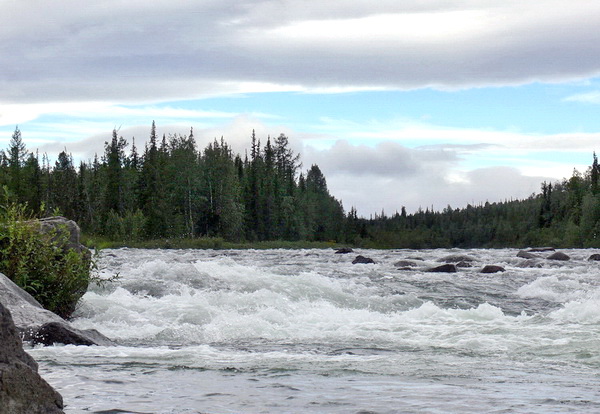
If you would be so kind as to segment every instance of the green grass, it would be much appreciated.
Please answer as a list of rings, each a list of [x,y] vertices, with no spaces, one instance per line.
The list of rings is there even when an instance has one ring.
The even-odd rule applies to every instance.
[[[188,239],[184,238],[161,239],[138,241],[112,241],[107,238],[99,236],[82,235],[82,243],[92,249],[100,249],[127,247],[132,248],[159,249],[286,249],[339,248],[347,246],[339,245],[333,241],[324,242],[310,241],[272,241],[250,242],[232,242],[226,241],[221,238],[212,238],[208,237]]]

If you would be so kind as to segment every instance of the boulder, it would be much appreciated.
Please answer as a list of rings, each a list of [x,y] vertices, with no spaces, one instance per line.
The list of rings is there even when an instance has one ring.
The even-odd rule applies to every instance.
[[[503,272],[506,270],[502,267],[497,265],[487,265],[482,268],[481,273],[492,273]]]
[[[570,257],[564,253],[560,252],[556,252],[546,258],[549,260],[566,261],[570,260]]]
[[[429,272],[450,273],[454,273],[457,272],[457,268],[455,264],[448,263],[446,264],[427,269],[426,271]]]
[[[37,363],[23,350],[22,343],[14,324],[9,310],[0,303],[0,412],[7,414],[58,414],[63,413],[63,401],[61,395],[52,388],[37,372]]]
[[[450,255],[437,260],[439,261],[437,262],[448,263],[456,263],[465,262],[470,263],[476,260],[472,257],[465,255]]]
[[[373,259],[364,257],[365,256],[359,255],[352,261],[352,264],[373,264],[375,263]]]
[[[527,251],[524,251],[522,250],[517,253],[517,257],[527,259],[533,259],[541,257]]]
[[[588,259],[588,261],[600,261],[600,254],[592,254]]]
[[[49,345],[54,343],[84,345],[101,345],[105,346],[114,345],[114,343],[96,330],[80,330],[73,327],[66,321],[59,316],[45,309],[30,295],[15,284],[7,277],[0,273],[0,302],[11,312],[14,323],[23,340],[36,344],[38,343]]]
[[[336,254],[345,254],[352,253],[353,251],[353,249],[349,248],[340,248],[335,251]]]
[[[404,268],[416,267],[417,265],[416,263],[411,261],[405,260],[401,260],[395,263],[394,264],[395,267]]]
[[[54,216],[37,220],[39,227],[39,233],[47,235],[51,235],[53,241],[64,244],[61,246],[65,251],[71,249],[79,252],[83,252],[91,257],[89,249],[80,243],[80,238],[81,232],[77,223],[62,216]]]

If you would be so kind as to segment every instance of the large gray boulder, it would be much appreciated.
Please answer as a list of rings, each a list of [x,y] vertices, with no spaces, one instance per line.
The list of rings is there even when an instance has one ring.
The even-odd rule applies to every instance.
[[[78,252],[83,252],[89,260],[91,257],[91,253],[88,248],[81,244],[80,240],[81,232],[79,227],[76,222],[61,216],[54,216],[52,217],[43,218],[35,221],[39,227],[39,232],[44,235],[49,235],[52,241],[61,243],[63,250],[74,250]]]
[[[19,287],[7,277],[0,273],[0,303],[10,310],[15,325],[23,340],[36,344],[50,345],[55,343],[81,345],[100,345],[107,346],[115,344],[96,330],[80,330],[73,327],[66,321],[59,316],[45,309],[29,294]]]
[[[23,350],[22,343],[14,324],[10,312],[0,302],[0,413],[7,414],[63,414],[63,401],[61,395],[52,388],[37,372],[37,363]]]

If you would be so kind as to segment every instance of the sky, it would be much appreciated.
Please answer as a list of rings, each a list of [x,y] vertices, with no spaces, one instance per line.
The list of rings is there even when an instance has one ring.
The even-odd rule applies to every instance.
[[[200,149],[221,136],[241,155],[249,148],[252,129],[264,144],[268,136],[287,135],[294,150],[301,154],[304,171],[316,163],[324,173],[331,194],[342,201],[346,210],[355,207],[362,216],[405,209],[456,207],[526,197],[540,190],[541,181],[556,181],[572,175],[574,167],[584,174],[600,144],[600,2],[585,0],[377,0],[295,0],[223,0],[83,1],[1,0],[0,9],[0,148],[6,148],[17,125],[29,150],[48,154],[52,160],[65,149],[77,160],[88,160],[101,153],[114,128],[127,140],[142,148],[154,119],[159,134],[188,133],[192,127]]]

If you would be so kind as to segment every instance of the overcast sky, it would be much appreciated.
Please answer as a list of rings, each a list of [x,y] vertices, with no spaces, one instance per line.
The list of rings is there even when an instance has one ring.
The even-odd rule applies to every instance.
[[[148,137],[152,120],[156,121],[159,133],[187,133],[192,126],[201,148],[214,138],[223,136],[241,154],[247,149],[252,128],[262,140],[285,132],[296,151],[301,153],[305,169],[316,162],[324,172],[331,193],[366,216],[374,212],[452,206],[525,197],[539,190],[540,181],[570,176],[574,167],[584,172],[600,142],[600,2],[585,0],[403,0],[343,0],[183,1],[179,0],[27,1],[0,1],[0,148],[6,148],[17,124],[29,149],[45,151],[53,158],[65,148],[79,159],[88,159],[101,150],[115,126],[130,143],[133,136],[139,148]]]

